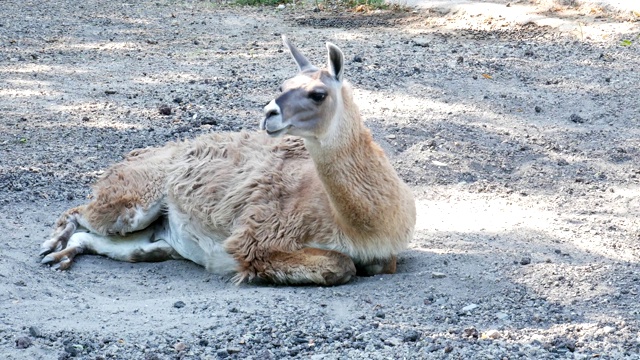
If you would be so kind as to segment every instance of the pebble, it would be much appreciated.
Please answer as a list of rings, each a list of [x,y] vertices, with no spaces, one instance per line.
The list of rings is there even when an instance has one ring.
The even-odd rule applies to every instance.
[[[182,301],[176,301],[173,305],[174,308],[182,308],[186,306],[186,304]]]
[[[540,113],[542,110],[543,109],[539,106],[536,106],[535,105],[534,110],[536,113]]]
[[[460,312],[465,313],[470,312],[479,307],[479,305],[475,304],[471,304],[464,307],[460,310]]]
[[[30,335],[36,338],[42,337],[42,333],[39,329],[39,328],[35,326],[31,326],[29,329],[29,331]]]
[[[477,339],[479,337],[479,333],[475,327],[468,327],[470,328],[465,328],[463,332],[464,336],[469,338],[473,338]]]
[[[25,336],[26,337],[18,337],[15,341],[15,346],[19,349],[25,349],[32,345],[32,342],[30,338]]]
[[[174,346],[174,349],[178,352],[180,352],[186,350],[187,346],[185,343],[181,342],[177,342]]]
[[[385,345],[394,346],[398,346],[402,344],[403,342],[402,340],[396,337],[391,337],[387,339],[384,342]]]
[[[429,41],[427,38],[421,37],[417,37],[413,39],[413,44],[414,46],[425,47],[429,47]]]
[[[388,135],[385,137],[388,139],[396,139],[396,135],[392,134]]]
[[[585,121],[585,119],[576,114],[572,114],[571,116],[570,114],[569,120],[575,123],[584,123]]]
[[[492,329],[493,330],[488,330],[488,331],[482,334],[482,338],[497,339],[499,339],[501,336],[500,332],[496,330]]]
[[[285,9],[286,6],[283,4],[279,4],[277,8],[280,10]]]
[[[375,317],[383,319],[387,316],[386,315],[384,312],[380,311],[378,311],[377,313],[376,311]]]
[[[438,272],[432,272],[432,278],[438,279],[441,278],[445,278],[446,276],[446,274]]]
[[[606,326],[601,330],[603,334],[610,334],[614,332],[615,330],[615,328],[610,326]]]
[[[226,349],[221,349],[217,350],[216,354],[218,358],[225,358],[229,356],[229,354]]]
[[[159,107],[159,113],[162,115],[171,115],[171,113],[172,111],[170,106],[165,104],[164,104]]]
[[[531,262],[531,258],[529,257],[524,257],[520,260],[520,264],[523,265],[529,265]]]
[[[421,335],[420,332],[413,330],[411,330],[404,334],[403,341],[406,342],[415,342],[419,339]]]

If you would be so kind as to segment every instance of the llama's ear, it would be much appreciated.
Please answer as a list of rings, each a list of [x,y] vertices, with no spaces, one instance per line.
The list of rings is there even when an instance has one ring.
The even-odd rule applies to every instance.
[[[284,44],[290,52],[292,56],[299,68],[300,72],[311,70],[317,70],[317,68],[310,63],[305,56],[300,53],[297,49],[288,39],[284,34],[282,38]]]
[[[344,57],[342,51],[335,45],[329,42],[328,41],[326,45],[328,50],[328,68],[331,75],[333,75],[336,80],[340,82],[343,80],[344,66]]]

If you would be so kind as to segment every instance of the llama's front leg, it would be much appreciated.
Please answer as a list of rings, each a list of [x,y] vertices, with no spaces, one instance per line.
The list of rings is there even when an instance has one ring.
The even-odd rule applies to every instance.
[[[344,254],[336,251],[313,248],[304,248],[293,252],[271,251],[264,254],[247,263],[241,264],[241,268],[236,278],[238,282],[255,277],[261,278],[275,283],[286,284],[314,284],[328,286],[345,284],[355,276],[356,272],[355,266],[351,258]]]

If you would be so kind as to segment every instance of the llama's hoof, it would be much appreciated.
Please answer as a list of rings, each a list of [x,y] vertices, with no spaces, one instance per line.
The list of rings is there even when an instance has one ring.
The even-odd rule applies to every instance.
[[[41,257],[49,254],[54,250],[52,249],[47,247],[42,247],[39,253],[39,257],[40,255]]]
[[[366,264],[361,264],[357,265],[357,276],[372,276],[380,274],[394,274],[396,271],[396,265],[397,259],[395,255],[387,259],[381,259],[375,260],[370,263]]]
[[[352,260],[347,256],[343,254],[339,253],[333,253],[337,255],[333,259],[337,260],[334,267],[322,273],[322,277],[324,281],[324,285],[328,286],[341,285],[346,283],[350,281],[356,274],[356,268]]]
[[[355,267],[353,270],[345,273],[324,273],[323,278],[326,286],[332,286],[346,284],[356,275]]]
[[[41,255],[46,255],[41,261],[41,264],[44,264],[49,265],[55,262],[56,260],[54,256],[52,255],[47,255],[48,254],[52,251],[49,251],[49,253],[43,254],[41,252]]]

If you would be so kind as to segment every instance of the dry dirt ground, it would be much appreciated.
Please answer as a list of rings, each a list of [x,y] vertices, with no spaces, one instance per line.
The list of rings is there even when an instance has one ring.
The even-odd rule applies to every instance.
[[[213,359],[218,358],[391,359],[640,358],[640,163],[640,22],[632,15],[626,18],[588,10],[557,9],[542,14],[566,25],[553,27],[513,21],[489,14],[444,14],[433,11],[353,13],[314,10],[310,7],[264,8],[226,7],[202,1],[59,1],[3,0],[0,9],[0,273],[0,359]],[[415,191],[419,212],[417,230],[410,249],[400,255],[397,274],[358,279],[338,288],[280,287],[261,284],[234,285],[185,261],[130,264],[93,256],[81,257],[69,272],[57,272],[39,264],[38,250],[60,212],[85,201],[90,185],[104,168],[134,148],[153,146],[210,132],[257,128],[262,106],[275,95],[280,82],[295,73],[295,66],[281,45],[280,34],[286,34],[316,63],[325,62],[325,40],[339,44],[347,56],[346,76],[352,81],[364,118],[404,179]],[[159,112],[162,105],[171,107],[168,116]]]

